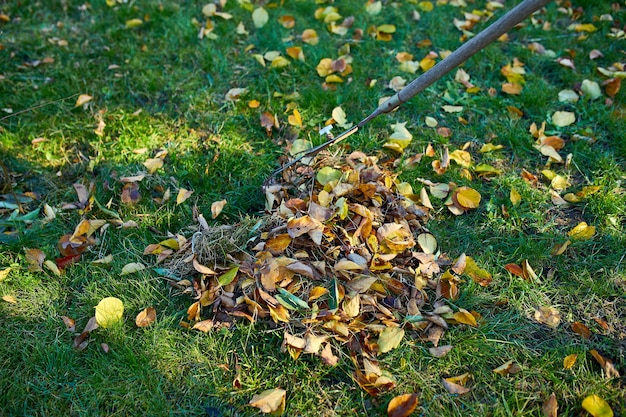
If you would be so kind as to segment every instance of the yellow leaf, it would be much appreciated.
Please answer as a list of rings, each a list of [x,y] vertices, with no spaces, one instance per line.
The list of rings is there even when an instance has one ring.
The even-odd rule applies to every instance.
[[[588,396],[584,399],[582,403],[582,407],[594,417],[613,417],[614,413],[608,403],[600,397],[594,394]]]
[[[269,20],[269,16],[267,12],[263,7],[259,7],[254,10],[252,14],[253,23],[256,28],[260,28],[264,26],[268,21]]]
[[[521,195],[513,188],[511,188],[510,193],[510,199],[511,203],[515,206],[519,204],[521,201]]]
[[[476,319],[471,313],[466,310],[461,308],[459,311],[454,313],[453,317],[457,322],[475,327],[479,326],[476,320]]]
[[[466,151],[462,150],[455,150],[449,154],[449,158],[465,168],[469,168],[471,166],[472,160],[470,153]]]
[[[504,147],[503,145],[495,145],[491,143],[486,143],[485,145],[484,143],[479,151],[481,153],[486,153],[501,149],[505,148]]]
[[[148,158],[143,164],[147,169],[150,174],[152,174],[162,167],[164,163],[163,159],[159,158]]]
[[[257,100],[250,100],[248,103],[248,107],[251,108],[258,108],[260,106],[260,102]]]
[[[220,214],[227,203],[226,199],[215,202],[212,203],[211,208],[212,219],[214,219]]]
[[[567,370],[573,367],[577,360],[578,354],[570,354],[565,357],[563,361],[563,368]]]
[[[382,8],[382,2],[380,1],[377,1],[373,2],[368,2],[366,5],[366,12],[371,15],[377,15],[381,12]]]
[[[153,323],[156,319],[156,310],[152,307],[148,307],[140,312],[136,317],[136,320],[135,320],[137,327],[146,327]]]
[[[133,19],[127,20],[125,24],[126,28],[135,28],[140,26],[144,23],[143,22],[141,19],[135,18]]]
[[[127,263],[122,269],[120,273],[120,275],[125,275],[137,272],[146,268],[144,264],[138,263]]]
[[[455,193],[456,199],[461,207],[465,209],[473,209],[478,207],[481,200],[481,195],[475,190],[466,186],[456,188]]]
[[[582,221],[576,226],[568,232],[568,237],[569,235],[572,239],[581,240],[588,240],[594,235],[596,230],[594,226],[589,226],[586,222]]]
[[[181,204],[186,200],[192,195],[194,191],[181,188],[178,193],[176,200],[176,204],[179,205]]]
[[[395,33],[396,29],[395,25],[391,24],[384,24],[377,27],[377,31],[380,32],[384,33],[389,34]]]
[[[589,24],[575,24],[569,27],[568,28],[568,29],[572,29],[578,32],[594,32],[598,29],[592,24],[588,23]]]
[[[124,308],[123,302],[119,299],[114,297],[106,297],[100,301],[98,305],[95,308],[96,312],[95,317],[99,326],[106,328],[122,319]]]
[[[280,416],[284,411],[286,402],[286,391],[282,389],[269,389],[253,396],[249,403],[250,406],[258,408],[262,413],[272,413]]]
[[[302,34],[302,41],[308,44],[313,45],[317,45],[319,41],[319,39],[317,33],[314,29],[305,29]]]
[[[288,115],[288,123],[293,126],[297,126],[301,128],[302,128],[302,119],[300,113],[297,109],[294,109],[292,115]]]
[[[321,77],[325,77],[332,73],[333,72],[332,65],[332,59],[328,58],[324,58],[322,59],[321,59],[316,67],[317,74]]]
[[[429,1],[422,1],[417,4],[417,6],[418,8],[423,11],[428,12],[432,11],[434,7],[433,3]]]
[[[427,233],[423,233],[417,236],[417,242],[421,248],[424,253],[430,254],[434,254],[437,248],[437,243],[436,238],[431,234]]]
[[[309,293],[308,301],[316,300],[317,299],[324,295],[329,293],[328,289],[324,287],[318,286],[314,287],[313,287]]]
[[[77,99],[75,106],[75,107],[79,107],[93,100],[93,97],[87,94],[81,94]]]
[[[9,303],[16,304],[17,302],[17,301],[14,296],[8,295],[4,295],[1,299]]]
[[[273,68],[282,68],[287,66],[291,63],[283,56],[279,56],[272,60],[270,67]]]
[[[563,127],[568,126],[572,124],[576,121],[576,117],[573,112],[561,111],[556,111],[552,116],[551,120],[554,125],[558,127]]]
[[[4,280],[8,275],[11,270],[11,267],[0,270],[0,282]]]

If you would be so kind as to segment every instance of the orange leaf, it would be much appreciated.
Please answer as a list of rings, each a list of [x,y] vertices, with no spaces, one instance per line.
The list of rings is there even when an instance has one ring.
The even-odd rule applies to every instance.
[[[576,333],[580,335],[585,339],[589,339],[591,334],[590,330],[587,326],[580,322],[573,322],[571,326],[572,330]]]
[[[411,415],[416,408],[418,404],[418,394],[414,393],[395,396],[388,404],[387,411],[388,417],[407,417]]]
[[[156,319],[156,310],[152,307],[148,307],[140,312],[136,317],[136,323],[137,327],[146,327],[153,323]]]

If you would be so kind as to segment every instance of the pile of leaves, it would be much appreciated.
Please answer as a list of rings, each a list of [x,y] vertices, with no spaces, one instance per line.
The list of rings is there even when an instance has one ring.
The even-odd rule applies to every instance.
[[[200,217],[200,229],[192,239],[181,238],[178,251],[173,251],[171,241],[150,245],[145,253],[157,254],[168,268],[168,274],[180,278],[174,284],[195,298],[183,326],[205,331],[220,327],[230,327],[236,319],[267,322],[271,326],[284,328],[283,350],[296,359],[303,354],[317,355],[328,365],[336,365],[339,359],[332,351],[343,345],[355,364],[354,379],[368,393],[375,396],[395,387],[393,376],[379,369],[377,357],[394,349],[407,339],[432,343],[432,354],[443,356],[451,347],[437,346],[445,330],[451,325],[477,326],[481,319],[480,315],[455,306],[447,301],[457,298],[464,274],[483,286],[490,284],[491,275],[478,267],[472,259],[464,254],[453,260],[438,247],[436,239],[424,225],[432,208],[429,195],[435,196],[456,212],[464,212],[477,207],[481,195],[470,187],[426,182],[420,192],[414,192],[410,185],[401,181],[376,158],[358,151],[346,156],[320,155],[316,160],[285,171],[278,182],[264,186],[267,213],[252,226],[249,219],[239,225],[247,231],[248,239],[240,249],[220,257],[205,249],[206,245],[221,245],[215,240],[216,230]],[[448,381],[463,391],[462,382]],[[232,233],[221,233],[229,240]]]

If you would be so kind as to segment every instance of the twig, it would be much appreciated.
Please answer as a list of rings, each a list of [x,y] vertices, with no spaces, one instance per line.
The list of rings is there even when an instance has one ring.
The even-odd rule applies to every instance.
[[[0,122],[1,122],[12,117],[14,117],[26,112],[27,112],[43,107],[62,101],[64,101],[70,99],[79,95],[81,93],[77,93],[72,95],[59,99],[44,103],[24,109],[15,113],[12,113],[8,115],[1,118],[0,117]]]

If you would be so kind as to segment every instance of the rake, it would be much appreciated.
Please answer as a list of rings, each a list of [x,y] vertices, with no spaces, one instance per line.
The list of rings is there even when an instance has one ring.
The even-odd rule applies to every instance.
[[[389,113],[434,83],[446,74],[486,47],[536,11],[550,2],[552,0],[524,0],[503,16],[430,69],[407,85],[403,89],[381,104],[371,113],[351,128],[321,144],[317,146],[302,152],[294,159],[272,173],[271,178],[305,158],[312,157],[324,149],[345,139],[356,132],[365,125],[376,117],[384,113]]]

